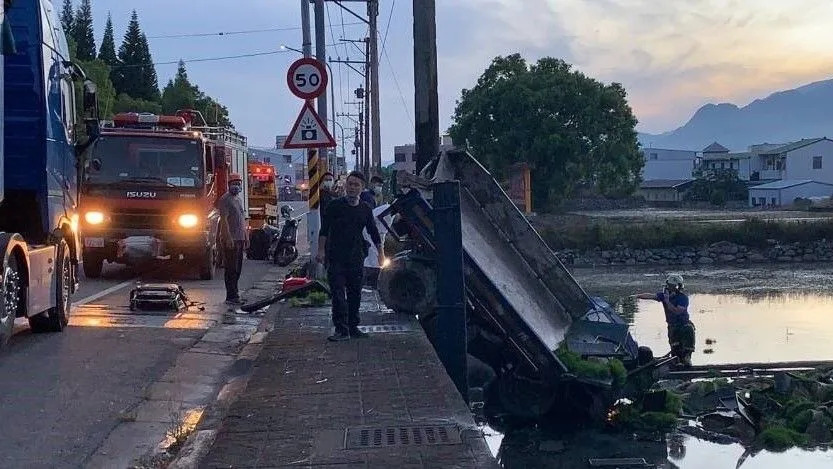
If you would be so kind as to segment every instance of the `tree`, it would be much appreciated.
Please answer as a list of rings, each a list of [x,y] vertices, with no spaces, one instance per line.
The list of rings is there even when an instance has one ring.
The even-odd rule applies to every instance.
[[[201,91],[197,85],[192,84],[187,74],[185,63],[180,60],[177,72],[174,79],[170,80],[163,91],[161,102],[164,114],[171,114],[181,109],[194,109],[200,111],[206,120],[208,125],[234,127],[229,118],[229,110],[213,98]]]
[[[748,200],[748,189],[745,183],[739,179],[737,170],[731,169],[709,169],[707,170],[699,170],[694,173],[695,179],[686,195],[686,199],[692,201],[707,201],[715,205],[724,205],[725,201]],[[721,196],[724,203],[715,203],[720,201]],[[719,192],[720,196],[713,195]]]
[[[625,89],[618,83],[605,85],[572,69],[570,65],[559,59],[543,58],[530,67],[518,53],[510,56],[495,58],[472,90],[464,89],[455,109],[454,122],[449,131],[455,142],[467,142],[469,147],[495,174],[505,176],[510,165],[525,161],[532,169],[533,206],[542,211],[573,193],[579,187],[591,187],[598,193],[610,196],[632,194],[638,186],[643,160],[639,152],[635,128],[637,122],[627,102]]]
[[[112,67],[118,64],[118,59],[116,53],[114,37],[114,30],[110,13],[108,11],[108,15],[101,45],[99,49],[98,58],[100,60]]]
[[[75,15],[72,31],[72,35],[75,41],[77,48],[77,56],[79,60],[86,61],[90,61],[96,59],[96,48],[94,36],[91,0],[83,0]]]
[[[119,95],[126,94],[131,97],[137,98],[148,101],[159,101],[159,93],[157,77],[150,53],[147,40],[140,28],[137,14],[134,10],[118,54],[118,65],[114,68],[113,81]]]
[[[146,112],[156,114],[161,114],[161,104],[156,101],[152,101],[134,98],[126,94],[122,93],[116,99],[113,108],[113,113],[128,112]]]
[[[110,119],[113,114],[113,110],[116,96],[114,87],[110,78],[111,71],[109,66],[103,60],[97,59],[89,62],[78,61],[79,64],[85,72],[88,78],[96,84],[96,92],[99,105],[100,117],[103,119]],[[80,99],[76,99],[76,107],[77,115],[83,115],[83,100],[79,97],[83,96],[83,89],[81,83],[76,83],[76,95]]]
[[[73,33],[74,19],[73,7],[72,0],[64,0],[60,17],[61,24],[66,35],[70,35]]]
[[[194,109],[197,97],[198,91],[196,87],[190,83],[184,62],[180,60],[177,72],[174,79],[170,80],[163,91],[161,101],[162,109],[165,114],[172,114],[178,110],[183,109]]]

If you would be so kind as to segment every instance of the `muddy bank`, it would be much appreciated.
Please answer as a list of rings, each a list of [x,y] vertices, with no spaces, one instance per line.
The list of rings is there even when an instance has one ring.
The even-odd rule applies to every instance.
[[[762,297],[806,293],[833,294],[833,265],[820,263],[807,265],[803,264],[795,265],[761,264],[745,268],[740,267],[654,266],[631,266],[570,267],[570,271],[582,287],[590,294],[604,296],[610,301],[616,301],[620,298],[641,291],[653,291],[661,287],[666,275],[671,272],[683,275],[688,292],[719,294],[741,294],[751,297],[758,296]]]
[[[564,265],[576,266],[623,265],[627,266],[644,265],[696,265],[700,266],[716,264],[727,265],[738,265],[768,263],[791,264],[833,261],[833,241],[823,240],[782,244],[772,240],[767,247],[757,247],[727,242],[719,242],[703,247],[682,247],[651,249],[633,249],[624,247],[610,250],[603,250],[599,248],[588,250],[565,249],[555,252]]]

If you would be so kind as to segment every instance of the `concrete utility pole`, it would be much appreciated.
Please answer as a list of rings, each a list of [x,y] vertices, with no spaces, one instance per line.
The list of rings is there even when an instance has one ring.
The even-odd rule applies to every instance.
[[[365,54],[366,58],[365,73],[365,95],[363,101],[364,123],[364,140],[363,145],[364,149],[363,162],[363,171],[369,181],[370,173],[369,175],[370,166],[372,130],[370,122],[370,114],[371,109],[369,105],[371,91],[370,88],[371,75],[370,70],[370,41],[368,37],[365,40]]]
[[[309,277],[318,277],[320,268],[315,260],[318,250],[318,240],[320,227],[318,183],[320,178],[318,169],[320,149],[307,151],[307,168],[309,193],[308,198],[307,231],[308,241],[310,248]],[[303,53],[305,57],[311,57],[312,51],[310,23],[309,0],[301,0],[301,10],[303,45]],[[326,93],[323,93],[325,110],[326,115]],[[319,22],[316,16],[316,30]],[[319,97],[319,114],[321,102]],[[316,13],[318,6],[316,3]]]
[[[439,154],[439,127],[438,94],[435,5],[435,0],[413,0],[413,6],[414,24],[413,28],[414,42],[414,73],[415,95],[415,148],[417,168],[418,173],[432,159]]]
[[[381,146],[380,123],[380,106],[379,75],[378,26],[377,22],[378,18],[379,0],[368,0],[369,34],[370,38],[367,58],[370,70],[370,114],[372,121],[371,125],[372,145],[372,172],[377,175],[381,174]]]
[[[302,33],[302,50],[304,57],[310,57],[312,54],[312,50],[310,22],[309,5],[308,7],[309,0],[301,0],[301,11]]]

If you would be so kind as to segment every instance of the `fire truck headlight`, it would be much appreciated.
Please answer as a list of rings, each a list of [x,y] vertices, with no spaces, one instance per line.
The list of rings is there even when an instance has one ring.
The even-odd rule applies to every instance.
[[[181,227],[186,228],[193,228],[199,224],[199,219],[197,215],[193,214],[182,214],[177,218],[177,222]]]
[[[98,225],[104,222],[104,218],[105,218],[103,213],[99,211],[90,211],[85,213],[84,218],[86,222],[91,225]]]

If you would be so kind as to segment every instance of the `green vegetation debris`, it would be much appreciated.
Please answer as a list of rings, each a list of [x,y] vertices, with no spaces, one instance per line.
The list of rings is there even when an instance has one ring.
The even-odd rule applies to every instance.
[[[614,386],[623,386],[627,378],[627,372],[622,362],[617,359],[584,359],[578,354],[569,350],[563,345],[556,350],[556,354],[561,361],[569,371],[581,377],[605,381],[610,380]]]
[[[307,296],[301,297],[294,297],[289,300],[290,307],[318,307],[326,305],[328,303],[329,297],[327,293],[323,292],[310,292]]]
[[[760,433],[758,439],[758,443],[764,448],[773,451],[783,451],[795,446],[802,446],[807,444],[808,440],[807,436],[791,429],[781,426],[770,426]]]

